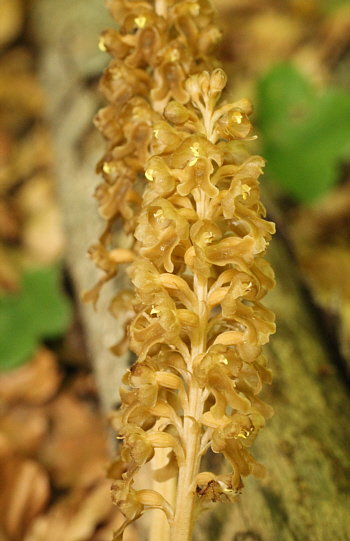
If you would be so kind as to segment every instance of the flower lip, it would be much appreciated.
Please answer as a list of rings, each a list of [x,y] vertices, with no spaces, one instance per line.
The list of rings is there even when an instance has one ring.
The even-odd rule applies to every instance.
[[[222,152],[213,144],[203,136],[199,135],[193,135],[184,140],[172,154],[171,165],[175,168],[183,168],[187,165],[192,166],[197,162],[200,157],[209,160],[215,161],[219,166],[222,164],[223,158]]]

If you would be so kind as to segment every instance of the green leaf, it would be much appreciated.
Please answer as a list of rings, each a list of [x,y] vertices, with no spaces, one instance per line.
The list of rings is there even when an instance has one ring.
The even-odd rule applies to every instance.
[[[325,13],[334,11],[343,6],[349,6],[350,3],[349,0],[320,0],[320,6],[321,8]]]
[[[338,180],[340,162],[350,156],[350,96],[344,91],[330,88],[318,93],[310,84],[295,68],[288,64],[281,64],[272,69],[258,84],[258,113],[263,142],[263,155],[267,159],[266,174],[283,185],[287,191],[301,201],[310,201],[326,193]]]
[[[15,294],[5,294],[0,296],[0,370],[8,370],[16,367],[30,359],[35,352],[42,339],[58,337],[64,333],[70,321],[71,315],[71,307],[69,301],[60,288],[61,269],[57,266],[47,268],[33,269],[25,272],[22,278],[21,290]]]

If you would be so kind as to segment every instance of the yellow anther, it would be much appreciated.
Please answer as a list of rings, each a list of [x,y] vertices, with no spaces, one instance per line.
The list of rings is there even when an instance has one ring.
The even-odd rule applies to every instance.
[[[164,219],[164,217],[162,209],[159,209],[155,214],[154,212],[154,217],[159,219],[161,221],[165,220]]]
[[[154,135],[156,139],[158,139],[159,131],[159,129],[155,129],[157,130],[154,130]]]
[[[150,312],[150,316],[151,315],[157,314],[156,315],[160,313],[160,310],[156,309],[153,304],[152,307],[152,308]]]
[[[199,146],[199,142],[195,142],[192,147],[190,147],[194,153],[197,152],[199,156],[199,152],[198,152],[200,144]]]
[[[200,154],[199,153],[199,144],[200,143],[196,142],[190,148],[194,157],[193,158],[189,163],[189,166],[193,166],[198,160]]]
[[[153,174],[154,171],[151,169],[147,169],[145,173],[146,178],[150,181],[154,181]]]
[[[103,52],[106,52],[107,50],[103,37],[101,35],[99,42],[99,46],[98,44],[99,49]]]
[[[134,21],[138,27],[139,28],[141,29],[144,28],[145,25],[147,20],[145,16],[135,17]]]
[[[241,124],[243,116],[239,111],[235,111],[232,116],[232,120],[238,124]]]
[[[251,187],[246,184],[243,184],[242,187],[242,195],[244,200],[246,200],[248,194],[250,194],[251,188]]]
[[[173,49],[170,56],[170,60],[173,62],[178,61],[180,57],[180,53],[178,49]]]
[[[219,362],[225,365],[229,364],[228,363],[228,361],[226,357],[222,358]]]
[[[104,173],[109,174],[113,171],[113,167],[110,163],[106,162],[104,163],[102,168]]]
[[[249,428],[251,429],[243,429],[243,432],[238,434],[235,438],[236,440],[239,436],[240,437],[244,439],[245,439],[254,431],[254,427]]]
[[[206,242],[211,242],[211,241],[214,237],[213,233],[211,232],[209,232],[204,234],[204,238]]]

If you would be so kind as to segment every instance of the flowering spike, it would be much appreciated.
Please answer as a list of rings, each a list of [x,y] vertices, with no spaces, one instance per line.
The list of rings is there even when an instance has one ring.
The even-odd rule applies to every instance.
[[[265,211],[260,199],[259,179],[265,161],[258,156],[250,156],[244,144],[251,139],[251,101],[244,99],[231,103],[220,101],[228,78],[222,69],[215,69],[212,46],[219,36],[213,25],[213,9],[207,0],[109,0],[112,15],[119,20],[119,30],[104,31],[102,44],[114,57],[101,82],[101,87],[110,104],[99,112],[95,122],[108,141],[107,151],[97,168],[105,180],[96,191],[100,212],[109,222],[100,243],[91,247],[90,256],[107,275],[89,295],[96,301],[100,287],[108,279],[114,277],[120,264],[133,262],[129,272],[135,288],[135,297],[117,295],[111,305],[113,313],[127,312],[129,346],[138,359],[123,377],[121,413],[113,417],[123,443],[115,470],[123,472],[112,488],[113,500],[125,517],[125,522],[114,535],[115,540],[121,541],[125,528],[150,508],[162,509],[168,527],[151,536],[152,540],[190,541],[196,516],[211,502],[235,502],[243,488],[242,478],[251,474],[260,479],[266,472],[248,450],[273,409],[256,397],[264,384],[272,381],[261,348],[275,330],[274,315],[260,302],[274,286],[274,274],[264,256],[275,225],[265,220]],[[201,471],[201,458],[209,448],[215,453],[222,453],[231,466],[231,472],[222,475]],[[115,248],[112,241],[116,222],[121,216],[124,220],[124,230],[136,238],[131,249]],[[134,489],[134,478],[146,463],[152,464],[157,488]]]

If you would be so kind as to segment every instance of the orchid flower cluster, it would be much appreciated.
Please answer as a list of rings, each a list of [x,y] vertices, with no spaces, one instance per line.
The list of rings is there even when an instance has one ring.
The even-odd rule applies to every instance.
[[[150,156],[149,146],[152,136],[152,124],[161,118],[165,107],[170,100],[176,100],[183,104],[188,103],[190,99],[185,83],[188,76],[206,70],[211,70],[219,65],[213,52],[221,37],[221,33],[214,23],[216,13],[210,0],[106,0],[107,5],[113,18],[118,24],[118,29],[109,29],[103,32],[100,39],[100,49],[112,55],[112,60],[101,78],[100,87],[109,105],[99,111],[94,122],[107,141],[106,152],[97,167],[97,172],[102,175],[103,181],[95,191],[100,215],[107,222],[105,230],[97,243],[90,247],[89,256],[105,274],[96,287],[84,295],[86,301],[97,302],[102,285],[115,276],[119,265],[132,262],[133,256],[130,251],[116,248],[115,229],[121,221],[125,232],[132,236],[141,210],[145,163]],[[137,252],[137,243],[132,243],[133,253]]]
[[[261,350],[275,329],[273,314],[260,303],[274,283],[273,272],[263,256],[275,226],[265,220],[258,182],[265,161],[257,156],[249,156],[241,142],[252,129],[248,118],[252,106],[247,99],[216,107],[227,78],[222,70],[218,69],[209,74],[205,71],[188,79],[185,86],[192,99],[188,106],[172,100],[165,108],[164,119],[154,123],[150,157],[145,171],[148,182],[135,235],[140,244],[139,256],[132,265],[131,274],[136,291],[135,315],[129,327],[130,347],[139,358],[123,378],[121,428],[119,434],[124,441],[120,458],[123,474],[113,487],[113,498],[127,519],[116,537],[148,508],[161,508],[168,519],[173,540],[190,539],[195,518],[210,501],[235,501],[242,487],[242,478],[250,474],[263,478],[265,468],[257,463],[248,450],[273,410],[256,397],[264,382],[270,383],[271,375]],[[140,468],[154,457],[156,448],[169,448],[168,464],[153,473],[159,481],[177,477],[177,499],[173,505],[153,490],[134,490],[133,481]],[[214,453],[222,453],[231,464],[232,472],[223,475],[200,471],[201,459],[210,446]]]
[[[114,17],[125,17],[120,29],[103,34],[103,46],[115,56],[101,83],[112,104],[98,114],[97,121],[108,142],[108,150],[99,167],[105,179],[97,192],[101,212],[109,222],[99,246],[92,249],[92,256],[111,278],[119,263],[132,263],[129,272],[135,288],[135,296],[119,294],[111,303],[116,316],[123,304],[128,303],[131,315],[127,342],[138,359],[124,376],[121,391],[122,409],[111,417],[122,443],[119,454],[111,468],[116,479],[112,487],[112,498],[125,517],[124,523],[114,535],[114,541],[121,541],[125,528],[149,509],[161,509],[169,526],[167,537],[174,541],[190,541],[197,516],[213,502],[235,502],[243,486],[242,478],[252,474],[259,479],[265,475],[265,468],[254,459],[249,450],[258,433],[272,413],[272,408],[258,398],[262,385],[272,381],[262,349],[275,329],[274,314],[260,302],[274,286],[274,274],[264,256],[275,227],[265,217],[265,210],[260,200],[259,177],[265,162],[261,157],[249,155],[244,142],[250,140],[252,104],[246,98],[229,104],[221,99],[227,76],[208,55],[219,34],[211,24],[213,12],[209,2],[167,0],[156,2],[120,0],[109,3]],[[126,232],[134,235],[133,249],[109,248],[116,216],[124,217]],[[213,453],[222,453],[230,465],[228,473],[202,471],[201,460],[210,448]],[[147,463],[151,465],[157,488],[141,488],[139,472]],[[158,487],[170,482],[176,487],[170,498]],[[135,189],[140,175],[146,182],[143,188]],[[160,465],[157,460],[160,450],[167,452]],[[95,300],[102,281],[90,296]],[[202,66],[191,73],[193,65]]]

